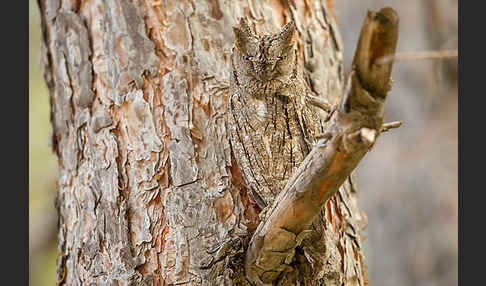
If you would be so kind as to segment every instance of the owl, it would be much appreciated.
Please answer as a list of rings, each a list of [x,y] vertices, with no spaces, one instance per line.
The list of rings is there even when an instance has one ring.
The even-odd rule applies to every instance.
[[[323,119],[315,107],[306,103],[306,95],[310,93],[303,76],[294,45],[295,23],[289,22],[277,34],[258,36],[252,32],[246,21],[242,19],[239,25],[233,28],[235,40],[231,61],[232,67],[230,83],[230,96],[228,101],[227,122],[232,152],[241,171],[250,196],[262,210],[269,207],[274,199],[283,188],[292,174],[310,151],[317,135],[323,132]]]

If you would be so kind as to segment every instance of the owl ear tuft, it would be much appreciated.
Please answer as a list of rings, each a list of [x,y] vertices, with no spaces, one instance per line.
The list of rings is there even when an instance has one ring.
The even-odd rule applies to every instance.
[[[257,51],[258,47],[257,41],[256,37],[251,30],[247,22],[244,18],[241,18],[238,26],[233,27],[233,29],[235,40],[235,44],[239,51],[245,54],[250,55],[255,55]]]
[[[295,24],[293,20],[292,20],[285,25],[284,25],[280,32],[277,35],[277,41],[282,50],[282,52],[285,52],[292,48],[294,44],[293,38],[295,33],[296,28]]]

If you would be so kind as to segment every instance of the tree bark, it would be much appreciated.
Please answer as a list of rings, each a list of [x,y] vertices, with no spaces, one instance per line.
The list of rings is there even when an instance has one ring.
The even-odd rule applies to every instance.
[[[158,1],[101,0],[83,1],[39,0],[42,21],[45,79],[50,92],[53,150],[60,160],[56,205],[59,215],[57,285],[250,285],[245,272],[245,257],[251,239],[261,221],[259,215],[261,210],[248,190],[232,152],[225,120],[229,90],[234,27],[243,16],[257,33],[274,34],[291,19],[296,23],[297,57],[302,64],[306,82],[314,94],[332,104],[340,102],[344,89],[343,49],[331,1],[238,1],[204,0]],[[354,179],[346,176],[338,192],[327,200],[314,218],[307,234],[298,245],[289,267],[272,282],[276,285],[367,285],[363,260],[361,232],[366,224],[366,217],[359,207]]]

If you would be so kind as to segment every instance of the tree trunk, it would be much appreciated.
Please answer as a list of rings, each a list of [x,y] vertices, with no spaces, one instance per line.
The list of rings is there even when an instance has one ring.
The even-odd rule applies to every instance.
[[[296,27],[297,57],[302,64],[304,77],[311,91],[332,104],[340,102],[344,89],[343,48],[331,1],[236,1],[206,0],[156,1],[102,0],[80,1],[39,0],[43,30],[45,78],[50,92],[53,149],[60,162],[56,205],[59,216],[57,285],[250,285],[245,273],[246,251],[261,219],[259,215],[262,209],[246,184],[234,155],[226,122],[233,41],[233,28],[242,16],[247,19],[251,28],[262,34],[273,34],[292,19]],[[361,232],[366,223],[366,217],[359,207],[355,182],[349,177],[324,205],[285,270],[272,282],[276,285],[365,285]]]

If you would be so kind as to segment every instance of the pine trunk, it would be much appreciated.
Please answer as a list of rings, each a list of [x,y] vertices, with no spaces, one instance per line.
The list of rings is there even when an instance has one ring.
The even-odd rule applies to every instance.
[[[101,0],[81,1],[39,0],[43,32],[45,77],[50,93],[53,149],[58,158],[59,172],[56,206],[59,214],[57,279],[60,285],[248,285],[244,264],[246,249],[260,221],[260,209],[246,187],[233,155],[225,119],[229,94],[232,46],[234,42],[232,27],[244,16],[254,30],[264,34],[275,33],[290,20],[295,20],[298,59],[303,63],[305,77],[312,91],[332,104],[340,101],[344,88],[343,47],[330,1],[307,1],[139,0]],[[328,201],[312,224],[311,231],[297,248],[289,269],[280,274],[274,285],[366,285],[360,234],[367,220],[358,205],[355,183],[348,177],[337,194]]]

